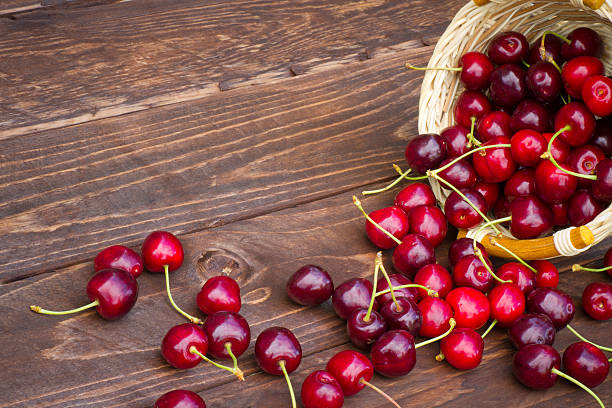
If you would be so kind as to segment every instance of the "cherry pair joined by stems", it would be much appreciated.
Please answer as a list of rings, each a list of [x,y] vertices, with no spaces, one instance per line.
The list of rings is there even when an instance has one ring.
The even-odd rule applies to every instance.
[[[156,400],[154,408],[206,408],[206,405],[203,399],[197,394],[191,391],[185,390],[174,390],[164,394]]]

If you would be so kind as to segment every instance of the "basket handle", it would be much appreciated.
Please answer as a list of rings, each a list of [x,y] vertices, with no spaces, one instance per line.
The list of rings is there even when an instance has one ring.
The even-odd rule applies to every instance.
[[[605,0],[582,0],[583,4],[588,7],[594,10],[596,10],[600,8],[605,2]],[[490,2],[490,0],[472,0],[477,6],[481,6],[486,4]]]

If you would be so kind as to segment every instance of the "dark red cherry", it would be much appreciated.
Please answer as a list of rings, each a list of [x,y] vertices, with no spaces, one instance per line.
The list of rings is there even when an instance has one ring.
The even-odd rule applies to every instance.
[[[569,156],[570,151],[570,147],[558,137],[553,140],[551,147],[551,152],[552,156],[558,163],[562,163],[566,162]],[[551,139],[554,133],[545,133],[541,135],[546,139],[546,147]]]
[[[537,194],[539,198],[548,203],[553,203],[567,201],[574,193],[577,187],[577,178],[558,168],[550,160],[542,160],[538,165],[535,172],[535,179]],[[561,163],[560,166],[569,170],[569,166]]]
[[[410,140],[407,146],[405,152],[406,159],[411,169],[418,173],[424,173],[428,170],[437,168],[440,163],[447,157],[446,146],[444,141],[438,134],[422,134]]]
[[[499,267],[496,272],[498,277],[503,280],[509,280],[516,284],[523,293],[524,295],[528,295],[536,286],[536,279],[534,274],[530,269],[518,262],[507,262]]]
[[[552,63],[546,62],[538,62],[538,63],[531,65],[527,72],[526,79],[526,83],[531,95],[537,100],[544,103],[548,103],[555,102],[559,97],[562,87],[562,82],[561,75],[557,69]]]
[[[469,370],[478,366],[481,362],[484,349],[484,342],[480,334],[469,328],[456,328],[447,336],[440,341],[440,350],[449,364],[458,369],[463,370]]]
[[[453,287],[452,277],[448,270],[441,265],[437,264],[431,264],[423,267],[416,273],[414,280],[415,283],[429,288],[437,292],[439,297],[444,298]],[[417,288],[420,299],[428,296],[427,292],[424,289]]]
[[[597,57],[601,56],[603,49],[602,40],[598,33],[587,27],[580,27],[573,30],[567,37],[570,43],[562,43],[561,52],[562,56],[567,60],[580,56],[593,56]]]
[[[534,260],[529,264],[537,270],[536,279],[536,287],[540,288],[545,287],[550,287],[554,288],[558,286],[559,278],[559,274],[558,270],[555,265],[550,262],[546,260]]]
[[[350,396],[356,394],[366,386],[362,381],[369,382],[373,376],[374,369],[372,364],[368,358],[364,355],[355,351],[350,350],[346,350],[338,353],[331,358],[327,364],[326,369],[339,383],[345,396]]]
[[[518,197],[530,195],[535,195],[536,191],[535,182],[535,173],[533,169],[522,169],[513,174],[504,185],[504,194],[507,199],[511,201]]]
[[[459,65],[463,68],[460,75],[460,79],[468,90],[478,90],[486,88],[489,86],[490,76],[494,68],[493,64],[486,55],[479,52],[468,52],[462,55]]]
[[[395,197],[394,206],[401,208],[408,216],[413,208],[423,205],[436,205],[436,199],[430,187],[426,184],[418,182],[415,182],[402,189]]]
[[[448,253],[448,257],[451,268],[463,257],[467,255],[474,255],[473,244],[473,239],[469,238],[461,238],[456,240],[450,245]],[[485,248],[479,242],[475,243],[485,257],[487,256]]]
[[[520,287],[513,283],[501,283],[491,289],[488,295],[490,306],[491,317],[497,320],[500,327],[508,328],[525,312],[525,297]]]
[[[394,268],[411,279],[421,267],[428,264],[435,263],[435,254],[434,249],[430,242],[424,236],[417,234],[407,234],[403,239],[401,244],[397,246],[393,253],[392,258]]]
[[[174,326],[167,332],[162,341],[161,346],[161,351],[162,355],[169,364],[175,368],[184,369],[192,368],[199,364],[202,359],[199,355],[190,351],[193,346],[201,355],[206,355],[208,351],[208,338],[201,326],[191,323],[186,323]]]
[[[317,370],[307,376],[302,385],[301,392],[301,398],[304,408],[341,408],[344,402],[344,395],[341,387],[339,383],[329,372],[322,370]]]
[[[513,64],[505,64],[495,69],[491,76],[491,80],[490,91],[491,99],[494,105],[502,107],[514,107],[527,97],[527,87],[525,81],[525,73],[519,65]]]
[[[568,213],[568,203],[564,202],[555,203],[550,206],[551,210],[553,214],[553,226],[565,226],[569,224]]]
[[[197,394],[191,391],[185,390],[174,390],[164,394],[156,400],[154,408],[206,408],[206,405],[203,399]]]
[[[419,234],[426,238],[430,242],[433,247],[437,247],[446,237],[448,227],[444,213],[437,207],[433,206],[421,206],[413,209],[410,214],[409,219],[409,232],[413,234]]]
[[[467,90],[460,94],[455,104],[454,113],[456,123],[465,127],[471,127],[472,119],[476,122],[491,111],[491,105],[489,99],[482,93],[478,91],[471,91]]]
[[[209,341],[209,353],[214,357],[220,359],[227,359],[231,358],[228,347],[231,349],[231,353],[236,357],[240,356],[245,352],[249,345],[251,337],[250,328],[245,318],[239,314],[227,311],[220,311],[208,316],[203,326]]]
[[[565,60],[561,55],[561,50],[562,40],[553,35],[546,35],[544,44],[545,54],[544,60],[540,52],[540,47],[542,43],[542,37],[540,37],[534,42],[529,51],[528,62],[530,64],[535,64],[540,61],[549,61],[550,58],[555,61],[560,67]]]
[[[469,188],[475,186],[478,178],[474,169],[468,160],[463,159],[457,162],[456,162],[449,167],[443,170],[438,172],[438,176],[439,176],[451,184],[456,188],[460,189]],[[454,159],[448,159],[440,164],[441,169],[445,165]],[[445,184],[441,184],[442,187],[449,189]]]
[[[476,255],[466,255],[455,264],[452,275],[454,284],[458,287],[470,287],[478,290],[484,293],[491,289],[493,278],[485,266]],[[492,264],[488,258],[484,258],[490,268],[492,268]]]
[[[562,131],[559,136],[564,142],[573,147],[579,146],[584,144],[594,135],[595,127],[595,117],[582,102],[572,102],[560,108],[555,117],[554,124],[555,132],[559,131],[569,125],[569,130]]]
[[[552,387],[555,383],[557,378],[556,374],[552,372],[553,368],[559,369],[561,361],[559,353],[551,346],[543,344],[530,344],[518,350],[513,359],[513,372],[516,378],[524,385],[533,389],[544,389]]]
[[[605,209],[605,205],[593,197],[588,190],[580,189],[571,197],[568,207],[568,217],[572,226],[581,226],[591,221],[600,213]]]
[[[546,205],[535,196],[525,196],[515,198],[510,204],[510,211],[511,215],[510,230],[514,237],[520,239],[529,239],[536,238],[551,231],[552,227],[552,213]],[[536,189],[537,187],[537,178],[536,180]]]
[[[369,214],[370,218],[384,229],[400,240],[408,233],[409,225],[409,220],[405,212],[399,207],[392,206],[373,211]],[[388,249],[397,246],[397,243],[380,229],[368,220],[365,220],[365,226],[366,234],[371,242],[378,247],[382,249]]]
[[[387,324],[385,319],[382,315],[375,311],[372,311],[366,322],[365,318],[367,314],[367,309],[357,309],[352,312],[347,321],[347,333],[352,343],[356,346],[363,349],[368,349],[372,343],[382,335],[387,329]]]
[[[504,137],[509,138],[513,135],[510,127],[511,117],[508,113],[500,111],[493,111],[479,119],[477,127],[477,135],[480,141],[484,142],[499,137]]]
[[[416,353],[413,335],[404,330],[390,330],[384,334],[372,345],[371,354],[372,363],[376,372],[387,377],[399,377],[407,374],[413,369],[416,362]]]
[[[417,288],[411,287],[406,288],[394,289],[394,294],[396,298],[404,297],[412,300],[416,302],[418,298]],[[389,280],[394,288],[395,287],[414,283],[410,279],[403,275],[398,273],[389,275]],[[386,278],[382,277],[377,280],[377,291],[380,292],[390,288]],[[392,299],[391,292],[379,295],[376,298],[379,305],[383,305]]]
[[[610,119],[601,118],[601,119],[596,120],[596,127],[594,137],[588,142],[597,147],[608,157],[612,156],[612,120]]]
[[[490,316],[490,306],[487,297],[481,292],[473,288],[467,287],[460,287],[452,290],[445,299],[454,311],[454,317],[457,323],[457,327],[461,327],[470,328],[476,330],[482,327],[486,323]]]
[[[287,292],[289,297],[296,303],[307,306],[313,306],[321,304],[330,298],[334,290],[333,282],[328,272],[319,266],[313,265],[305,265],[296,271],[290,278],[287,283]]]
[[[203,286],[196,298],[199,309],[206,314],[210,315],[218,311],[228,311],[236,313],[240,311],[241,305],[240,289],[236,281],[228,276],[220,275],[208,279]]]
[[[605,71],[604,66],[600,59],[590,56],[581,56],[570,60],[563,66],[561,75],[565,89],[571,97],[580,99],[582,96],[582,87],[587,78],[597,75],[603,75]]]
[[[513,112],[511,122],[511,128],[514,133],[524,129],[529,129],[537,131],[541,133],[551,131],[553,127],[552,122],[552,117],[548,109],[540,103],[534,100],[526,99],[517,106]]]
[[[592,182],[591,191],[594,198],[609,203],[612,199],[612,159],[606,158],[599,162],[595,170],[596,180]]]
[[[381,308],[379,312],[384,318],[387,324],[390,329],[398,329],[405,330],[416,336],[420,331],[422,323],[422,315],[416,303],[411,299],[401,297],[396,299],[399,307],[391,300],[385,303]]]
[[[603,383],[607,378],[610,368],[609,362],[605,354],[599,349],[593,345],[586,342],[576,342],[567,347],[563,354],[563,362],[564,372],[588,387],[593,388]]]
[[[511,141],[511,152],[514,161],[520,165],[530,167],[535,166],[542,160],[540,156],[547,150],[548,141],[546,139],[541,133],[534,130],[525,129],[518,132],[513,135]]]
[[[579,146],[570,152],[567,163],[572,171],[587,175],[594,174],[598,163],[605,158],[605,154],[600,149],[594,145],[588,145]],[[578,178],[578,186],[587,187],[592,184],[591,180],[583,178]]]
[[[498,199],[499,195],[499,185],[496,183],[491,183],[481,180],[479,180],[473,188],[483,196],[487,204],[487,211],[493,208]]]
[[[508,331],[508,335],[511,343],[516,349],[520,349],[525,346],[531,344],[543,344],[552,345],[554,341],[556,333],[555,327],[549,317],[543,314],[529,314],[524,314],[514,321]]]
[[[499,219],[504,218],[510,216],[510,206],[511,202],[505,197],[500,197],[493,207],[492,211],[496,219]]]
[[[482,221],[482,218],[475,209],[462,198],[457,192],[452,192],[446,200],[444,207],[444,212],[450,224],[458,228],[470,228],[476,225]],[[483,196],[479,193],[472,189],[465,189],[461,191],[475,207],[479,209],[481,213],[486,212],[487,204]]]
[[[551,320],[556,329],[559,330],[566,326],[572,319],[575,313],[575,307],[570,296],[564,292],[555,288],[535,288],[527,297],[527,309],[529,313],[541,313],[547,315]]]
[[[511,153],[510,146],[506,147],[499,147],[491,148],[477,152],[473,156],[473,164],[476,171],[483,180],[492,183],[496,183],[506,181],[515,172],[516,166]],[[510,145],[510,140],[504,137],[500,137],[489,140],[482,145],[484,146],[506,144]]]
[[[445,141],[447,148],[448,158],[454,158],[460,156],[468,151],[468,139],[467,137],[471,129],[459,125],[455,125],[444,129],[440,134],[441,138]]]
[[[507,32],[502,32],[494,37],[489,44],[487,51],[488,56],[494,63],[499,65],[513,63],[519,63],[526,58],[529,51],[529,44],[524,35],[518,32],[509,31]]]
[[[612,318],[612,285],[600,282],[595,282],[586,286],[583,292],[582,299],[582,304],[585,311],[591,318],[598,320],[608,320]]]
[[[362,308],[367,309],[369,306],[373,288],[372,283],[366,279],[360,278],[352,278],[339,285],[335,290],[332,296],[332,304],[337,315],[343,319],[347,319],[353,311]],[[374,310],[378,310],[378,303],[375,299],[374,306]]]
[[[120,245],[115,245],[106,248],[97,254],[97,255],[94,259],[94,270],[97,272],[104,269],[120,269],[130,273],[135,278],[141,275],[143,268],[143,263],[140,255],[130,248]]]
[[[150,272],[160,273],[164,271],[164,266],[168,266],[169,273],[175,270],[182,265],[184,257],[183,248],[178,238],[169,232],[163,231],[155,231],[147,236],[144,241],[142,247],[141,252],[145,268]]]
[[[255,358],[260,368],[269,374],[276,375],[283,375],[280,362],[284,362],[287,373],[291,373],[299,366],[302,356],[302,350],[299,342],[293,333],[288,329],[281,327],[270,327],[261,332],[257,338],[254,349]]]
[[[419,310],[421,311],[422,319],[421,328],[419,332],[419,336],[430,338],[436,337],[447,331],[450,327],[450,318],[453,317],[453,311],[450,305],[445,300],[431,296],[427,296],[418,303]]]
[[[612,79],[602,75],[588,77],[582,86],[582,98],[585,104],[592,113],[600,117],[604,117],[612,114]]]

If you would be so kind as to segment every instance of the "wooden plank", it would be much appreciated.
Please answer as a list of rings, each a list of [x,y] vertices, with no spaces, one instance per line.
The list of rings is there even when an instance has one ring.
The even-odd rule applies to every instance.
[[[402,162],[406,140],[415,133],[421,74],[404,70],[403,63],[408,59],[422,63],[427,60],[432,47],[380,55],[370,60],[326,72],[287,79],[274,85],[244,88],[188,103],[152,109],[123,117],[117,117],[0,142],[0,235],[4,239],[0,251],[0,279],[7,281],[92,258],[98,250],[113,243],[137,244],[152,230],[163,228],[179,233],[211,227],[321,198],[393,176],[390,165],[393,161]]]
[[[3,0],[0,4],[0,16],[7,15],[29,11],[37,9],[41,7],[41,0]]]
[[[463,1],[417,0],[406,2],[395,0],[374,0],[347,2],[329,2],[324,0],[242,1],[153,0],[127,2],[83,8],[48,8],[0,20],[0,121],[0,139],[40,130],[65,126],[198,98],[240,86],[273,82],[317,68],[325,69],[332,65],[368,58],[374,51],[389,48],[401,49],[421,44],[422,39],[429,45],[432,37],[439,36]]]
[[[167,329],[183,320],[167,305],[161,276],[145,273],[140,278],[140,298],[135,308],[120,321],[104,322],[92,312],[70,317],[39,316],[28,311],[28,304],[35,303],[61,308],[73,307],[86,301],[83,289],[91,273],[91,263],[85,263],[67,268],[52,275],[43,275],[0,286],[0,358],[4,362],[0,375],[0,407],[54,407],[77,406],[100,407],[150,407],[158,396],[171,389],[186,388],[198,391],[215,407],[284,406],[288,404],[287,393],[280,379],[259,374],[250,348],[239,361],[247,376],[247,382],[239,384],[223,371],[202,365],[190,371],[177,371],[167,366],[159,355],[158,346]],[[350,277],[370,275],[375,251],[364,236],[362,219],[350,201],[351,192],[236,223],[182,237],[186,252],[186,264],[171,276],[175,300],[189,312],[196,313],[195,296],[204,280],[223,271],[238,280],[246,303],[241,311],[251,324],[254,339],[266,327],[280,325],[292,329],[300,339],[304,352],[304,363],[294,377],[297,391],[304,376],[315,368],[321,368],[337,347],[346,348],[345,325],[334,314],[329,303],[317,308],[303,308],[291,303],[285,295],[286,278],[302,264],[317,263],[329,270],[336,284]],[[521,406],[545,406],[554,402],[566,406],[593,406],[590,398],[577,389],[562,385],[543,393],[528,392],[513,381],[509,369],[511,351],[500,329],[488,336],[485,363],[477,370],[462,374],[432,360],[435,345],[419,351],[417,368],[409,376],[392,381],[375,379],[406,406],[463,406],[477,400],[489,402],[500,396]],[[609,343],[609,322],[597,323],[588,319],[579,310],[574,326],[597,342]],[[564,272],[561,288],[569,291],[577,303],[583,286],[601,277],[593,274]],[[347,407],[364,406],[365,400],[375,406],[382,401],[365,391],[358,397],[347,400]],[[366,208],[379,208],[392,202],[391,192],[364,200]],[[610,240],[574,260],[600,259]],[[612,398],[609,381],[597,389],[605,400]],[[450,239],[438,249],[438,260],[443,264]],[[565,346],[570,340],[565,330],[560,335],[558,346]],[[565,272],[569,269],[570,259],[561,263]]]

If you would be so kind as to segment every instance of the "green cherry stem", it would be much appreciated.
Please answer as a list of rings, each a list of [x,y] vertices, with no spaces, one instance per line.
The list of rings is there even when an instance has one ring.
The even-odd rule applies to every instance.
[[[451,161],[443,166],[437,169],[429,171],[436,174],[447,169],[461,160],[471,155],[476,152],[481,151],[492,148],[507,147],[511,147],[511,144],[494,144],[490,145],[483,145],[473,149],[455,158]]]
[[[400,176],[393,181],[393,182],[382,188],[374,190],[368,190],[362,191],[362,195],[366,195],[377,194],[388,190],[392,188],[405,178],[407,178],[407,175],[413,170],[409,169],[408,170],[400,174]]]
[[[225,366],[215,362],[197,350],[195,346],[191,346],[189,349],[189,352],[198,356],[203,360],[213,365],[218,368],[228,371],[237,376],[240,381],[244,381],[244,378],[242,374],[242,371],[238,370],[238,373],[234,368]]]
[[[427,340],[419,343],[414,346],[415,348],[416,349],[427,345],[442,339],[451,333],[456,325],[456,322],[454,318],[450,318],[449,321],[450,328],[444,333],[439,336]]]
[[[442,71],[453,71],[457,72],[462,71],[463,68],[459,67],[418,67],[414,66],[409,63],[406,63],[405,66],[408,69],[419,71],[437,70]]]
[[[494,279],[501,283],[512,283],[512,281],[510,280],[504,280],[498,277],[493,271],[485,260],[481,250],[479,249],[481,248],[475,248],[474,252],[484,266]]]
[[[295,396],[291,382],[285,366],[285,361],[281,360],[278,363],[282,371],[288,386],[292,402],[292,407],[295,408],[297,407]]]
[[[169,274],[168,265],[164,265],[164,269],[166,288],[167,294],[170,302],[174,309],[190,321],[195,324],[203,324],[202,320],[196,317],[190,315],[184,311],[175,303],[171,294],[169,279]]]
[[[584,337],[568,324],[566,327],[577,337],[581,340],[590,344],[598,348],[603,351],[612,352],[612,348],[599,345],[589,340]]]
[[[541,158],[547,159],[556,167],[562,171],[573,176],[592,180],[596,180],[598,178],[594,175],[587,175],[568,170],[560,166],[553,156],[551,150],[552,144],[557,137],[563,132],[571,129],[570,125],[567,125],[561,129],[554,134],[549,141],[546,152],[542,154]]]
[[[379,388],[375,386],[364,379],[362,378],[358,381],[362,384],[370,388],[375,391],[390,402],[391,403],[397,408],[401,408],[398,404],[398,403],[394,401],[391,397]]]
[[[396,307],[396,311],[401,312],[402,308],[397,301],[394,291],[395,289],[392,284],[389,276],[383,264],[382,259],[382,253],[380,250],[377,254],[376,262],[378,263],[380,267],[380,271],[381,271],[386,281],[393,301]]]
[[[536,269],[527,263],[516,254],[515,253],[504,246],[500,244],[493,238],[489,240],[492,244],[502,249],[512,256],[514,258],[520,263],[529,269],[535,274],[539,273]]]
[[[511,216],[507,216],[502,218],[486,222],[479,227],[476,231],[476,235],[477,235],[484,229],[490,226],[491,226],[511,221]],[[473,241],[473,250],[475,251],[477,248],[477,242],[474,238]]]
[[[581,271],[596,272],[604,272],[609,270],[612,269],[612,266],[610,266],[602,268],[591,268],[585,267],[579,264],[573,264],[572,267],[572,271],[575,272]]]
[[[228,343],[225,343],[225,347],[228,354],[232,360],[234,366],[233,371],[234,369],[234,374],[242,381],[244,381],[244,375],[242,371],[238,366],[237,358],[236,358],[231,349],[231,345],[232,346],[230,342],[226,342]]]
[[[521,63],[528,69],[530,68],[530,64],[525,61],[526,60],[521,60]]]
[[[471,117],[471,125],[470,132],[468,135],[468,141],[466,145],[466,146],[469,150],[471,148],[473,144],[479,146],[483,144],[474,137],[474,131],[476,119],[476,117]]]
[[[571,44],[571,41],[567,38],[553,31],[548,30],[544,32],[542,36],[541,47],[545,47],[545,36],[548,35],[553,35],[560,39],[568,44]]]
[[[603,403],[599,397],[590,389],[586,386],[577,380],[561,371],[554,367],[551,370],[551,372],[573,383],[581,388],[591,395],[599,404],[601,408],[605,408],[604,404]]]
[[[377,284],[378,276],[378,272],[380,268],[379,257],[377,256],[375,261],[375,265],[373,277],[373,287],[369,306],[365,316],[363,320],[366,322],[369,322],[376,296]]]
[[[498,320],[496,319],[492,321],[492,322],[489,326],[481,336],[482,339],[484,339],[487,335],[495,326],[498,322]]]
[[[52,311],[44,309],[39,306],[33,305],[30,306],[30,309],[34,312],[41,314],[52,315],[65,315],[69,314],[76,313],[98,306],[100,301],[96,300],[95,301],[80,307],[74,309],[63,311]]]
[[[364,210],[360,201],[356,196],[353,196],[353,202],[356,207],[361,211],[366,219],[367,220],[379,229],[397,243],[398,245],[402,242],[396,237],[381,226],[373,220],[371,218]]]
[[[399,285],[392,288],[395,290],[406,288],[419,288],[424,290],[427,291],[428,295],[434,297],[439,297],[439,294],[435,291],[434,290],[422,285],[411,283],[413,284],[409,284]],[[385,294],[390,292],[390,289],[386,289],[376,293],[375,296],[377,296]]]

